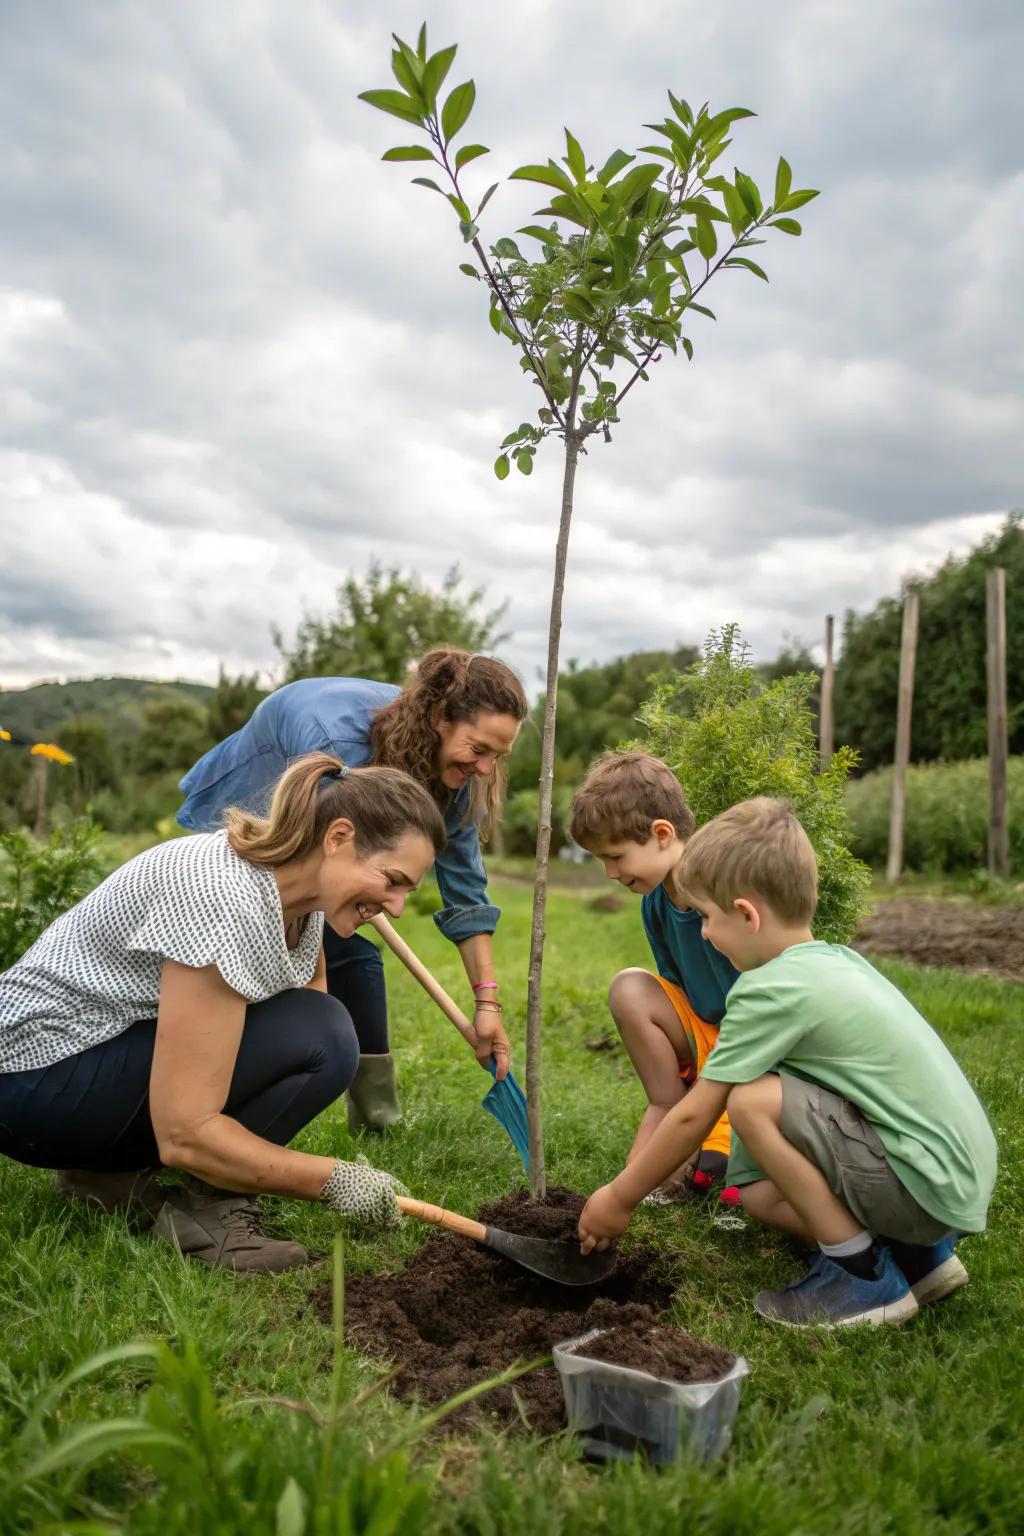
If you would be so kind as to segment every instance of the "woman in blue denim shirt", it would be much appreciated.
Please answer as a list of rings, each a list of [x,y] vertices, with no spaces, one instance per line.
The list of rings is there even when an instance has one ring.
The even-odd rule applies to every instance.
[[[500,1079],[509,1069],[509,1047],[502,1023],[491,945],[500,910],[488,901],[480,840],[499,815],[504,782],[503,761],[511,750],[529,707],[518,677],[500,661],[451,647],[436,647],[422,656],[405,688],[356,678],[310,678],[286,685],[261,702],[246,725],[205,754],[180,783],[186,798],[176,817],[181,825],[195,831],[219,830],[229,806],[264,812],[271,788],[291,761],[310,752],[327,752],[354,767],[372,764],[403,769],[429,788],[444,815],[449,843],[434,865],[443,906],[433,917],[440,931],[458,947],[473,993],[478,1059],[485,1065],[494,1054]],[[347,1095],[350,1128],[382,1130],[400,1118],[390,1051],[383,966],[377,946],[361,936],[342,939],[328,926],[323,934],[329,990],[351,1013],[359,1043],[361,1063]]]

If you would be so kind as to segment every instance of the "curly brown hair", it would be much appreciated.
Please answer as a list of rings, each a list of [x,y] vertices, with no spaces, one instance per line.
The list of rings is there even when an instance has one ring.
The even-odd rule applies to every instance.
[[[528,715],[528,703],[521,683],[513,671],[497,659],[450,646],[437,646],[424,653],[398,696],[374,714],[370,732],[373,763],[401,769],[429,788],[439,806],[446,805],[452,794],[436,777],[435,766],[440,739],[433,722],[438,718],[452,723],[473,721],[481,711],[510,716],[521,723]],[[484,841],[499,818],[507,776],[504,762],[500,759],[490,775],[471,780],[468,820],[477,826]]]

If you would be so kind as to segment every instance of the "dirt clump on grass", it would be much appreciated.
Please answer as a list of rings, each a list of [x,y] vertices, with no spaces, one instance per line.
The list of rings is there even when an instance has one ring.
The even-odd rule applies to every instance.
[[[1007,980],[1024,981],[1024,905],[979,907],[965,902],[934,900],[894,899],[878,901],[872,914],[860,921],[853,947],[865,955],[887,955],[918,965],[953,968],[988,974]]]
[[[629,1323],[621,1324],[573,1352],[576,1357],[600,1360],[677,1382],[709,1381],[724,1375],[732,1368],[736,1357],[728,1351],[695,1338],[683,1329],[662,1325],[652,1325],[647,1319],[637,1319]]]
[[[620,1256],[614,1272],[598,1286],[572,1289],[535,1276],[470,1240],[436,1230],[400,1273],[358,1275],[347,1280],[345,1290],[345,1337],[357,1347],[398,1367],[391,1389],[400,1396],[437,1404],[515,1363],[550,1354],[552,1346],[599,1327],[608,1329],[634,1325],[652,1331],[671,1297],[674,1285],[664,1273],[662,1257],[652,1249],[634,1249]],[[487,1393],[445,1422],[462,1430],[486,1422],[497,1428],[522,1427],[544,1436],[566,1427],[558,1371],[549,1367],[530,1372],[511,1386]],[[532,1203],[525,1189],[478,1211],[481,1222],[512,1232],[573,1243],[584,1198],[562,1188],[551,1188],[544,1203]],[[331,1319],[331,1285],[319,1284],[310,1295],[312,1303],[325,1322]]]

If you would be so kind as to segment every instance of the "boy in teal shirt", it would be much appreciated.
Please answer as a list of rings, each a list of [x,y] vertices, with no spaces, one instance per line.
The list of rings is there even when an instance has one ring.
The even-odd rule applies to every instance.
[[[603,862],[607,876],[641,898],[641,916],[658,974],[634,966],[615,975],[608,989],[611,1014],[649,1101],[628,1157],[636,1157],[668,1112],[692,1087],[717,1040],[728,992],[739,974],[733,964],[701,936],[701,919],[678,882],[678,867],[695,820],[678,781],[667,764],[644,752],[632,750],[607,752],[593,764],[574,796],[570,822],[571,837]],[[651,1198],[658,1204],[684,1197],[692,1190],[704,1192],[723,1183],[730,1150],[729,1116],[722,1114],[686,1167],[676,1168]]]
[[[816,902],[816,861],[810,844],[788,804],[761,798],[734,807],[701,829],[687,844],[680,873],[708,938],[742,973],[731,992],[718,1043],[691,1095],[667,1116],[640,1156],[590,1199],[579,1221],[583,1251],[606,1246],[623,1232],[635,1205],[699,1140],[726,1104],[734,1127],[729,1179],[740,1186],[744,1206],[756,1219],[789,1233],[820,1250],[805,1277],[780,1292],[760,1292],[754,1304],[763,1317],[796,1326],[903,1321],[968,1281],[954,1247],[955,1234],[983,1231],[996,1171],[996,1145],[984,1111],[949,1051],[914,1007],[866,961],[844,946],[815,941],[810,929]]]

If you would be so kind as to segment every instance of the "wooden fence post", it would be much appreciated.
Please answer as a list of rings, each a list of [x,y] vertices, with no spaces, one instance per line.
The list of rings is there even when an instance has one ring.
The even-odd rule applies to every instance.
[[[833,644],[834,634],[834,616],[830,614],[825,618],[825,659],[821,684],[819,718],[819,739],[820,765],[822,769],[828,766],[833,752],[834,723],[833,718],[834,674]]]
[[[992,876],[1005,879],[1009,876],[1008,800],[1007,773],[1008,743],[1006,649],[1005,569],[993,568],[987,572],[986,598],[987,644],[988,757],[989,765],[988,869]]]
[[[919,609],[919,591],[911,588],[906,594],[904,601],[897,705],[897,716],[890,826],[886,879],[891,883],[898,880],[902,871],[907,768],[909,763],[914,672],[916,655]]]

